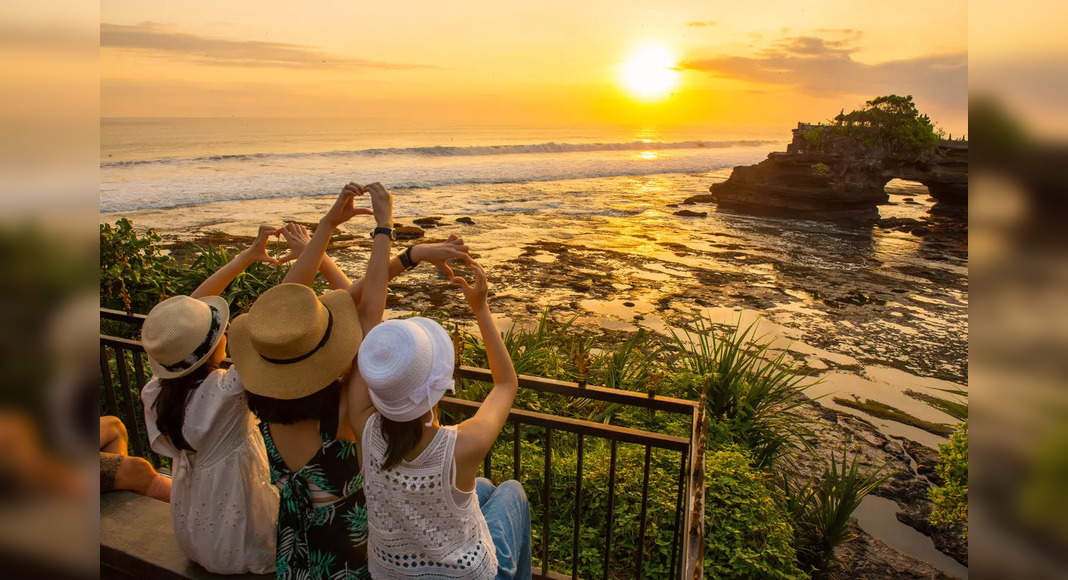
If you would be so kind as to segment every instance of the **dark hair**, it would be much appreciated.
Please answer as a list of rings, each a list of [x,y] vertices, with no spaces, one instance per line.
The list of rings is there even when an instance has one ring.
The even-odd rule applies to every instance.
[[[423,430],[423,421],[421,417],[405,422],[397,422],[382,416],[380,430],[387,443],[387,451],[382,470],[389,469],[396,465],[417,445],[421,438]]]
[[[309,419],[322,419],[323,413],[330,410],[323,407],[330,407],[333,413],[337,413],[338,398],[340,394],[341,380],[335,380],[321,390],[301,398],[288,400],[268,397],[251,393],[246,390],[247,407],[264,423],[290,424]]]
[[[161,389],[153,405],[157,415],[156,423],[157,427],[162,434],[168,436],[178,451],[185,450],[196,451],[184,438],[182,431],[187,403],[190,396],[210,373],[218,367],[209,361],[187,375],[175,378],[160,378]]]

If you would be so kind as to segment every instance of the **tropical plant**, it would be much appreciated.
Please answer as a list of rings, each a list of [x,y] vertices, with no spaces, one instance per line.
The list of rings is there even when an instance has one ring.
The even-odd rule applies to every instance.
[[[100,242],[99,246],[101,303],[105,307],[134,312],[144,313],[172,291],[170,281],[177,265],[173,258],[162,253],[158,245],[162,238],[153,228],[139,235],[127,218],[121,218],[112,225],[106,223],[100,224]]]
[[[782,508],[779,495],[773,486],[769,486],[768,475],[750,464],[752,459],[743,448],[729,446],[706,456],[704,572],[708,578],[805,578],[795,559],[793,529],[788,516]]]
[[[967,420],[959,425],[947,443],[939,445],[939,462],[936,468],[937,475],[945,484],[930,488],[928,492],[933,505],[929,520],[931,524],[944,529],[958,529],[962,537],[966,540],[968,535],[968,424]]]
[[[903,96],[893,94],[877,97],[865,103],[865,107],[848,113],[842,112],[833,119],[832,130],[837,134],[855,139],[867,147],[874,148],[899,158],[914,158],[933,152],[938,146],[940,139],[928,115],[920,113],[911,95]]]
[[[887,478],[882,473],[883,467],[871,472],[861,472],[856,454],[850,459],[848,451],[843,450],[840,463],[835,453],[831,454],[829,463],[819,481],[804,483],[782,476],[778,481],[787,498],[785,505],[795,525],[797,557],[802,568],[815,576],[823,576],[835,568],[834,550],[839,545],[854,538],[849,527],[849,519],[864,498]]]
[[[709,449],[730,442],[744,444],[752,452],[757,467],[769,468],[775,460],[804,445],[810,420],[798,410],[807,400],[803,394],[812,384],[786,358],[786,351],[770,359],[769,344],[755,337],[756,322],[742,330],[739,323],[725,332],[718,331],[706,319],[697,319],[693,332],[686,332],[681,336],[672,329],[673,339],[681,354],[670,363],[675,365],[676,376],[705,397],[708,420]]]

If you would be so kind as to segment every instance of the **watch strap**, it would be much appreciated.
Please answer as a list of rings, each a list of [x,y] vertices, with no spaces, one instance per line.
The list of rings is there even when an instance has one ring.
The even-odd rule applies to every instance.
[[[413,246],[408,246],[399,256],[400,261],[402,264],[405,270],[408,270],[415,267],[417,264],[413,259],[411,255],[412,249]]]
[[[373,238],[380,233],[386,234],[391,240],[395,238],[394,234],[394,230],[392,228],[382,227],[380,226],[373,229],[371,233],[371,238]]]

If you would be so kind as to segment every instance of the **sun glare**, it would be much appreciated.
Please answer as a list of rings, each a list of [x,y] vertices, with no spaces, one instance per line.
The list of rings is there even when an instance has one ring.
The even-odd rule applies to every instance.
[[[621,79],[623,85],[630,94],[638,99],[648,101],[660,100],[668,96],[678,83],[679,74],[676,68],[676,59],[667,49],[660,45],[653,44],[644,46],[636,51],[623,63]]]

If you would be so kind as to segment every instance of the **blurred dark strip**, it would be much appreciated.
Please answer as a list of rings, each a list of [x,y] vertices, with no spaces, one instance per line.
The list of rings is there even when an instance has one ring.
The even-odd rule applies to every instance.
[[[92,447],[99,442],[97,414],[97,283],[98,115],[99,103],[98,56],[99,4],[70,1],[35,3],[18,0],[0,5],[0,150],[0,399],[0,576],[7,578],[80,578],[98,576],[98,455]]]

